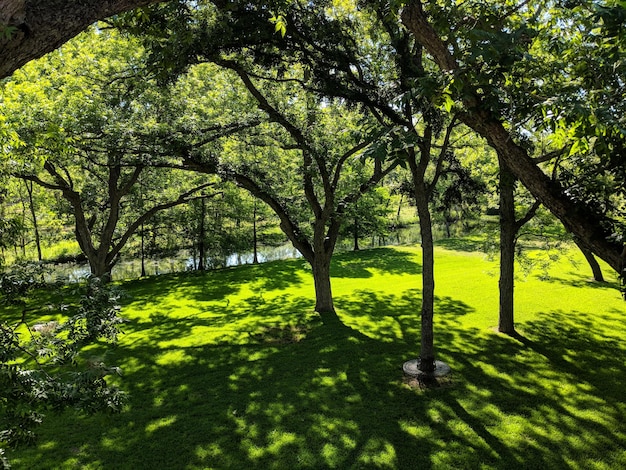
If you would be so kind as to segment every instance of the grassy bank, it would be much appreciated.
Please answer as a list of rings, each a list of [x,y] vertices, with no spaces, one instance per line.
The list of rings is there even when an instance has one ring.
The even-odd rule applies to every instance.
[[[402,469],[503,468],[626,468],[626,339],[625,306],[614,286],[590,282],[588,268],[562,260],[548,273],[536,273],[517,281],[516,301],[519,338],[497,335],[497,267],[465,240],[443,243],[437,250],[435,336],[438,358],[452,366],[453,374],[442,388],[423,390],[411,387],[402,377],[401,363],[416,356],[419,342],[420,264],[418,248],[384,248],[337,255],[333,268],[333,285],[338,313],[337,321],[322,323],[313,312],[313,285],[309,270],[301,259],[220,270],[204,274],[167,275],[123,284],[128,296],[122,313],[129,319],[119,346],[106,352],[108,362],[122,365],[125,375],[120,385],[130,393],[127,410],[121,415],[84,417],[69,413],[50,417],[44,425],[38,445],[11,455],[16,469],[82,468],[86,469],[319,468],[397,468]]]

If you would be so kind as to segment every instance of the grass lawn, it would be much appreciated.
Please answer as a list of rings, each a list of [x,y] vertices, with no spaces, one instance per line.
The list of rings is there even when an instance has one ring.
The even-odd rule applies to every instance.
[[[441,243],[436,252],[436,286],[435,339],[438,358],[448,363],[454,372],[440,388],[422,390],[405,383],[401,369],[403,362],[416,356],[419,350],[420,252],[415,248],[383,248],[336,255],[332,271],[338,319],[322,323],[313,312],[313,285],[309,269],[302,260],[290,260],[197,274],[166,275],[122,284],[128,295],[122,313],[129,320],[118,347],[100,353],[126,371],[120,385],[130,394],[127,409],[119,415],[82,416],[71,412],[49,417],[41,429],[39,445],[11,454],[15,469],[297,469],[301,468],[496,469],[626,469],[626,307],[614,285],[589,282],[589,268],[564,260],[556,264],[548,276],[520,278],[515,289],[519,338],[497,334],[497,264],[474,251],[470,240]]]

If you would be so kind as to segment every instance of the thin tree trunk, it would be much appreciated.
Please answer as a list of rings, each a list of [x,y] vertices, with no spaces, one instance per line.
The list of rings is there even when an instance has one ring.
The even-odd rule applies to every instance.
[[[516,226],[514,200],[515,178],[509,170],[506,164],[500,159],[499,199],[500,211],[500,268],[499,291],[499,316],[498,331],[507,334],[515,333],[514,318],[514,265]]]
[[[142,222],[141,229],[141,277],[146,277],[145,260],[145,232],[144,225]]]
[[[204,197],[201,201],[201,207],[200,222],[198,238],[198,253],[199,251],[198,270],[203,272],[205,269],[205,258],[206,254],[205,241],[205,227],[206,209],[206,205]]]
[[[34,203],[33,194],[33,185],[32,181],[23,180],[27,190],[29,199],[29,207],[33,223],[34,233],[37,252],[38,257],[38,261],[42,261],[42,253],[40,236],[38,228],[38,224],[36,215],[36,211]]]
[[[358,219],[355,215],[354,221],[353,232],[353,239],[354,243],[353,248],[354,251],[359,251],[359,243],[358,245],[359,236]]]
[[[255,197],[254,201],[253,212],[253,264],[259,264],[258,253],[258,245],[257,222],[257,202]]]
[[[592,271],[593,277],[596,282],[605,282],[601,268],[598,262],[591,251],[587,249],[582,245],[581,246],[575,238],[575,242],[581,251],[589,265]]]
[[[403,195],[401,192],[400,197],[400,199],[396,215],[396,228],[399,227],[400,221],[401,210],[403,202]]]
[[[421,320],[421,338],[419,362],[419,369],[424,372],[432,372],[435,368],[434,337],[433,327],[434,309],[434,290],[435,286],[434,275],[434,248],[431,216],[426,192],[422,185],[416,184],[416,188],[415,192],[422,242],[422,297]]]
[[[22,229],[20,231],[19,242],[22,253],[22,256],[25,260],[26,256],[26,242],[23,228],[26,227],[26,207],[24,202],[24,198],[20,190],[21,209],[22,207],[21,216],[21,225]],[[17,256],[17,250],[16,252],[16,258]]]

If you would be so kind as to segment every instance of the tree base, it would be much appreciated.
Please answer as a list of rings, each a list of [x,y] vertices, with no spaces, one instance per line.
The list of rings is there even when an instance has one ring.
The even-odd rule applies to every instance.
[[[435,378],[444,377],[450,374],[451,370],[450,366],[445,363],[441,361],[435,360],[435,365],[434,370],[430,371],[422,371],[419,367],[420,363],[420,359],[411,359],[413,360],[406,361],[403,365],[403,372],[408,376],[426,379],[431,378]]]

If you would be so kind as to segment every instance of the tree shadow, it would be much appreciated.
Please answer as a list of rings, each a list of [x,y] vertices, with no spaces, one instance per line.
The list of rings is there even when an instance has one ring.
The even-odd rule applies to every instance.
[[[615,281],[609,281],[601,282],[595,281],[591,275],[585,275],[578,272],[571,272],[567,275],[571,277],[566,278],[558,276],[549,275],[542,279],[543,281],[551,283],[566,285],[579,288],[581,287],[598,289],[611,290],[617,291],[617,295],[621,295],[620,290],[621,287],[619,282]]]
[[[622,452],[626,445],[626,397],[621,393],[626,385],[623,369],[626,354],[617,335],[604,334],[616,325],[620,314],[615,311],[601,331],[592,314],[547,313],[539,320],[522,324],[520,337],[508,337],[464,325],[464,317],[472,313],[471,307],[452,297],[437,298],[435,334],[438,357],[453,366],[452,386],[433,390],[413,390],[402,382],[401,363],[415,355],[418,349],[420,292],[415,289],[389,296],[367,291],[338,299],[338,315],[312,316],[310,299],[283,296],[264,303],[247,297],[239,305],[221,306],[210,314],[168,324],[165,315],[140,342],[123,341],[114,353],[128,374],[123,383],[130,395],[129,410],[117,416],[72,417],[65,420],[62,434],[51,424],[44,424],[42,445],[22,453],[23,468],[37,469],[37,463],[53,453],[62,468],[101,467],[126,469],[175,468],[414,468],[427,469],[462,468],[565,468],[590,466],[598,455]],[[263,327],[301,323],[306,329],[300,339],[278,343],[265,336]],[[215,333],[201,341],[192,340],[205,328]],[[220,329],[231,328],[233,335],[219,336]]]
[[[372,271],[378,271],[393,274],[422,274],[421,266],[415,254],[408,252],[395,249],[382,247],[378,248],[343,253],[335,255],[331,267],[331,276],[339,278],[369,278],[373,276]]]
[[[451,251],[474,252],[484,252],[485,246],[485,239],[465,237],[463,238],[444,238],[436,241],[435,246],[441,247]]]

